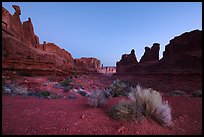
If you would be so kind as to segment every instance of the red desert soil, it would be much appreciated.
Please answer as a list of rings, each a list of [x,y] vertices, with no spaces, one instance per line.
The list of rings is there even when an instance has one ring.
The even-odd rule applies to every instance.
[[[100,108],[96,108],[90,107],[87,103],[87,97],[79,96],[75,99],[45,99],[28,96],[18,96],[2,95],[2,131],[3,135],[22,135],[27,134],[46,135],[55,134],[59,135],[84,134],[93,134],[97,135],[108,134],[135,134],[144,135],[148,134],[152,135],[157,134],[165,134],[174,135],[185,134],[202,135],[202,98],[191,97],[189,96],[165,96],[164,99],[167,100],[172,108],[172,114],[174,126],[170,127],[163,127],[153,120],[147,119],[139,123],[120,121],[112,119],[107,115],[107,111],[112,105],[116,103],[123,98],[127,97],[118,97],[112,98],[108,101],[106,105]]]

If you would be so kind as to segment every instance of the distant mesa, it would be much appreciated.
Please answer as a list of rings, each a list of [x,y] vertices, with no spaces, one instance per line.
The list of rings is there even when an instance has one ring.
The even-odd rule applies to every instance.
[[[91,58],[79,59],[78,61],[74,60],[71,54],[57,45],[56,44],[44,41],[42,45],[39,42],[39,37],[34,33],[34,29],[31,18],[28,16],[28,20],[21,23],[20,19],[21,11],[20,7],[17,5],[12,5],[16,12],[12,15],[2,6],[2,69],[5,71],[15,71],[21,74],[23,73],[31,75],[42,75],[55,74],[60,75],[76,73],[83,73],[82,68],[86,70],[86,73],[96,73],[99,65],[101,61],[95,58]]]

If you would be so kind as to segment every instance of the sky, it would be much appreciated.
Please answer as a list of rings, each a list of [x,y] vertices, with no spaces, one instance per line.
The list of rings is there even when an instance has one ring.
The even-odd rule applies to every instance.
[[[40,43],[44,41],[56,44],[61,48],[71,53],[73,58],[90,57],[94,57],[100,60],[103,66],[116,66],[116,62],[121,59],[122,54],[129,54],[133,48],[138,62],[143,55],[146,47],[152,47],[153,43],[160,43],[160,50],[159,57],[162,58],[165,47],[173,37],[180,35],[185,32],[189,32],[196,29],[202,30],[202,2],[2,2],[2,6],[8,10],[13,15],[15,11],[12,7],[12,5],[19,5],[21,9],[21,14],[20,16],[21,22],[27,21],[29,16],[31,18],[33,25],[35,34],[39,37]]]

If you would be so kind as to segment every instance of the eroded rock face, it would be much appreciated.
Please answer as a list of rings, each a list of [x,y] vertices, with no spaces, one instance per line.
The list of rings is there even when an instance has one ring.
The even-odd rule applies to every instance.
[[[83,58],[74,59],[74,63],[77,69],[82,72],[87,72],[85,71],[90,72],[95,72],[100,69],[100,64],[101,66],[100,60],[99,60],[95,58],[89,58],[81,57]]]
[[[164,68],[168,70],[176,69],[182,71],[183,71],[186,69],[193,71],[197,73],[202,73],[202,31],[198,30],[192,30],[194,31],[184,33],[179,36],[174,37],[174,39],[170,40],[170,42],[169,44],[165,46],[165,50],[163,53],[163,57],[160,61],[160,64],[161,68]]]
[[[72,73],[72,70],[74,67],[73,59],[70,53],[60,48],[56,45],[52,43],[45,44],[43,49],[43,44],[39,44],[39,39],[37,35],[35,35],[33,26],[30,18],[22,24],[20,18],[21,11],[19,6],[14,5],[15,12],[13,16],[4,8],[2,6],[2,12],[3,10],[2,17],[2,70],[11,70],[16,72],[22,75],[34,75],[38,74],[42,75],[53,74],[65,74]]]
[[[176,54],[188,51],[193,51],[202,50],[202,31],[198,30],[194,30],[194,31],[183,33],[182,35],[174,37],[174,39],[170,40],[170,43],[169,44],[165,46],[165,51],[163,53],[163,57],[165,58],[170,55]]]
[[[118,63],[117,61],[117,66],[126,65],[128,65],[138,63],[135,55],[135,51],[136,50],[132,49],[130,54],[123,54],[120,61]]]
[[[159,60],[159,45],[160,44],[156,43],[152,45],[151,50],[149,47],[145,47],[145,52],[139,63],[135,64],[133,62],[128,64],[126,60],[125,63],[122,63],[127,57],[127,55],[122,55],[122,59],[123,61],[117,62],[117,74],[146,74],[173,73],[187,73],[191,74],[194,73],[198,74],[202,74],[202,31],[198,30],[194,30],[194,31],[184,33],[172,39],[168,45],[166,45],[165,50],[163,53],[163,58]]]
[[[28,21],[23,22],[23,28],[25,41],[29,44],[37,46],[38,44],[39,46],[39,38],[37,41],[36,36],[34,33],[34,31],[32,23],[30,18],[28,18]]]
[[[2,28],[10,28],[12,16],[3,6],[2,9]]]
[[[145,52],[143,56],[141,58],[140,63],[142,63],[152,61],[158,61],[159,59],[159,54],[160,44],[158,43],[154,43],[152,47],[151,48],[147,47],[145,47]]]
[[[12,6],[15,10],[15,12],[12,17],[12,23],[11,21],[12,28],[11,28],[14,33],[22,40],[24,39],[23,35],[24,36],[23,28],[22,24],[20,20],[21,11],[19,6],[15,5],[12,5]]]
[[[136,50],[132,49],[130,54],[123,54],[120,61],[116,63],[116,72],[124,73],[123,72],[123,68],[129,66],[130,65],[137,64],[138,63],[137,59],[135,55],[135,51]]]

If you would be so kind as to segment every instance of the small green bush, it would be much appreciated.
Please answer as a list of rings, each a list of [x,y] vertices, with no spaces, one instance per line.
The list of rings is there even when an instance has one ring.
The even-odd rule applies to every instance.
[[[59,84],[64,88],[64,92],[65,91],[69,90],[73,88],[73,83],[72,85],[73,81],[71,76],[68,77],[63,81]]]
[[[41,96],[46,97],[50,95],[50,92],[48,91],[41,91],[40,94]]]

